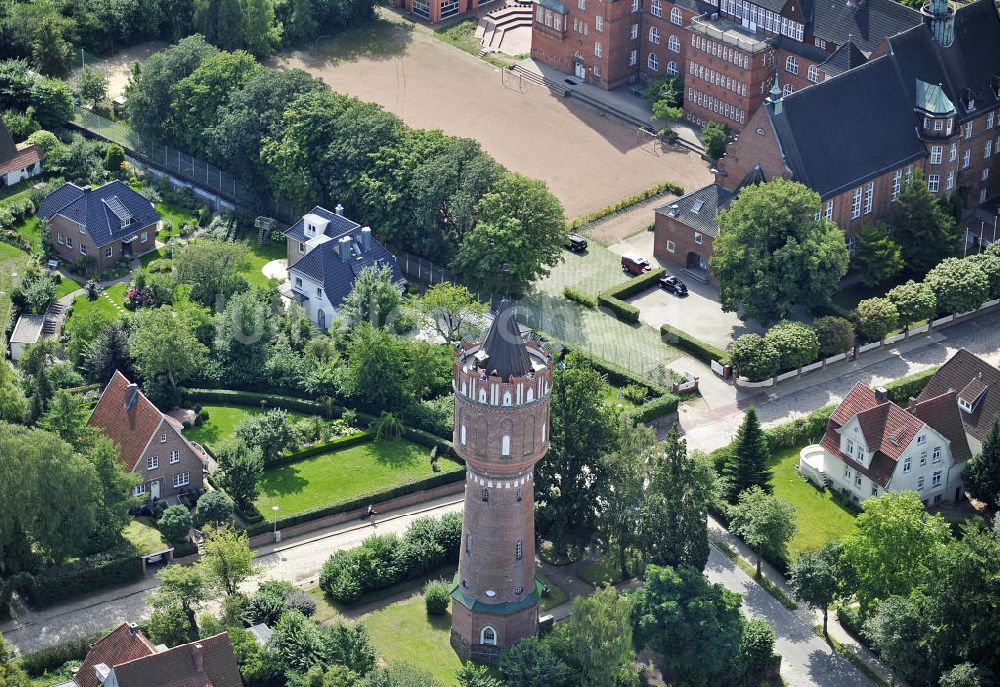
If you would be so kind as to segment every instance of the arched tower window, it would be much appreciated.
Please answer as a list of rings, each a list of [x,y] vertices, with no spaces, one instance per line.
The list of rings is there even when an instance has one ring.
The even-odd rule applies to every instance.
[[[495,629],[489,625],[482,628],[480,638],[480,643],[484,645],[495,646],[497,643],[497,637]]]
[[[480,387],[479,392],[479,402],[482,403],[486,403],[487,399],[487,395],[486,390],[485,388]]]
[[[504,418],[499,424],[499,432],[501,436],[501,455],[509,458],[512,454],[512,442],[511,438],[514,434],[514,426],[513,421],[509,418]]]
[[[503,435],[501,445],[501,455],[508,458],[511,454],[511,437],[508,435]]]
[[[460,428],[460,439],[461,445],[465,446],[467,443],[467,436],[466,427],[463,423]]]
[[[522,560],[523,556],[523,547],[522,540],[518,539],[516,543],[515,550],[515,554],[516,560]]]
[[[526,394],[526,402],[530,402],[534,400],[534,389],[533,387],[529,387]]]
[[[523,500],[523,493],[522,488],[518,487],[516,490],[516,500],[519,502]]]
[[[545,443],[546,439],[546,425],[543,421],[541,428],[541,440],[543,444]]]

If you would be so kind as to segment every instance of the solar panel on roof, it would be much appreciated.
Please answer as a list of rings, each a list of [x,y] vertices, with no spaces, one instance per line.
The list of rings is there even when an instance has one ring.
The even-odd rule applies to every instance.
[[[108,207],[119,219],[123,226],[127,224],[133,219],[133,215],[131,213],[124,205],[117,196],[112,196],[104,200]]]

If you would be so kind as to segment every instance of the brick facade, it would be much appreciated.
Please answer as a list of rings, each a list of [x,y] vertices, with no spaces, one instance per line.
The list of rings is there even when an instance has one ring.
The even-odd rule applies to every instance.
[[[403,8],[409,13],[421,18],[433,24],[445,19],[461,15],[476,9],[479,4],[479,0],[393,0],[393,6]]]
[[[104,246],[97,246],[91,236],[77,223],[61,215],[56,215],[51,218],[51,230],[50,243],[56,254],[66,262],[71,263],[82,257],[90,258],[95,271],[101,271],[125,257],[142,255],[155,249],[155,240],[158,227],[158,223],[135,230],[136,239],[128,243],[117,239]]]
[[[655,216],[653,253],[656,258],[668,261],[679,269],[690,268],[705,269],[707,278],[714,283],[717,283],[708,266],[708,261],[713,253],[713,237],[694,230],[671,217],[668,212],[657,212]]]
[[[203,488],[203,463],[191,446],[171,422],[164,418],[137,462],[132,471],[143,479],[143,484],[137,489],[137,493],[150,498],[158,494],[160,498],[166,498],[190,490]],[[151,459],[158,466],[151,469],[150,464]],[[176,462],[172,462],[173,453],[176,452]]]

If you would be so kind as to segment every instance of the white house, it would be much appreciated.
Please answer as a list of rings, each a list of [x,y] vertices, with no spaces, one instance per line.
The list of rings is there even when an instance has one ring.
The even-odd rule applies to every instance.
[[[954,390],[912,404],[905,410],[887,399],[883,389],[873,390],[858,383],[833,413],[821,442],[801,449],[799,471],[815,483],[825,485],[857,503],[871,496],[878,496],[887,491],[917,491],[925,505],[959,501],[963,497],[962,473],[971,454],[960,415],[958,396]]]
[[[0,118],[0,187],[9,186],[42,173],[43,154],[35,145],[27,145],[17,146],[14,141],[1,115]]]
[[[310,319],[323,329],[327,328],[336,316],[345,298],[352,289],[356,278],[364,268],[388,265],[393,273],[393,281],[401,290],[405,281],[394,256],[374,238],[369,227],[363,227],[343,216],[343,208],[338,205],[334,213],[317,206],[284,232],[287,242],[288,276],[292,297],[301,304]]]

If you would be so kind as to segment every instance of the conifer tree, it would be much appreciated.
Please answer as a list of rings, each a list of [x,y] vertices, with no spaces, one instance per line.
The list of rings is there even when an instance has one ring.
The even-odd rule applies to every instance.
[[[972,497],[984,502],[995,510],[1000,504],[1000,417],[994,423],[988,436],[982,447],[981,453],[968,463],[964,479],[967,490]]]
[[[737,435],[735,444],[723,470],[724,476],[727,480],[726,495],[729,502],[735,502],[740,493],[756,485],[769,492],[768,483],[772,474],[769,467],[770,452],[766,436],[760,424],[754,407],[750,407],[746,414]]]

